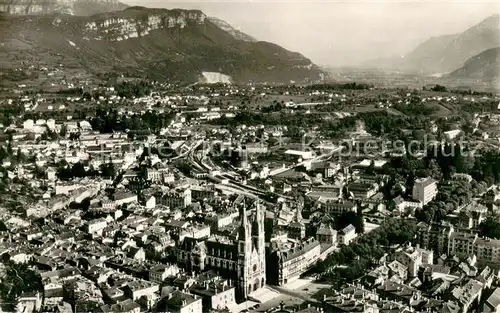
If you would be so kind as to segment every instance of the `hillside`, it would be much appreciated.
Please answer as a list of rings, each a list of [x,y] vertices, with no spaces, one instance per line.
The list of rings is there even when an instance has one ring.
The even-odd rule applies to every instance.
[[[458,37],[458,35],[445,35],[443,36],[433,37],[422,43],[418,47],[402,58],[400,68],[406,70],[428,72],[442,71],[442,69],[439,65],[442,53],[450,43]]]
[[[218,18],[214,17],[208,17],[209,20],[217,26],[226,32],[232,35],[235,39],[252,42],[256,42],[258,40],[253,37],[246,34],[237,29],[236,29],[226,22]]]
[[[76,15],[88,16],[100,13],[123,10],[128,6],[116,0],[0,0],[0,12],[11,15],[36,15],[58,13]]]
[[[459,34],[447,35],[430,38],[402,57],[373,60],[364,64],[364,67],[372,67],[416,73],[420,74],[443,73],[447,73],[459,68],[470,58],[484,51],[495,47],[500,46],[500,15],[493,15]]]
[[[500,15],[495,15],[486,19],[480,23],[470,28],[451,41],[444,50],[441,55],[442,57],[439,61],[440,68],[445,72],[451,71],[460,67],[470,58],[486,50],[500,46]]]
[[[500,47],[495,47],[497,48],[489,49],[467,60],[464,65],[460,68],[450,73],[450,77],[457,78],[476,78],[485,80],[500,79]]]
[[[0,16],[0,28],[5,30],[0,37],[0,62],[3,68],[11,68],[28,63],[37,66],[50,66],[61,63],[65,68],[74,68],[94,74],[102,73],[127,74],[161,80],[185,82],[196,82],[203,76],[203,72],[219,73],[230,76],[234,82],[291,82],[318,81],[324,73],[308,59],[298,53],[288,51],[281,47],[267,42],[253,42],[236,39],[234,35],[225,31],[212,22],[200,11],[149,9],[141,7],[133,7],[117,12],[105,13],[88,17],[63,15],[19,16]]]

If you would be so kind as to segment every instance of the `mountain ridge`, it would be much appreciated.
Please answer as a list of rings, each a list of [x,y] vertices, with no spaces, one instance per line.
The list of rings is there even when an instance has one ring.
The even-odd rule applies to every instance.
[[[59,55],[68,66],[79,68],[93,74],[106,73],[126,74],[131,73],[157,80],[165,79],[170,81],[195,82],[201,78],[203,72],[215,72],[230,76],[235,83],[253,82],[258,83],[271,82],[286,83],[295,82],[318,81],[323,78],[324,72],[300,53],[289,51],[277,45],[261,41],[253,42],[236,39],[233,34],[226,32],[208,19],[204,13],[198,10],[168,9],[152,9],[141,7],[129,7],[123,11],[102,13],[90,16],[76,16],[61,14],[30,16],[0,16],[0,27],[7,30],[0,39],[3,46],[0,50],[0,56],[8,66],[15,67],[21,60],[15,44],[21,40],[25,51],[29,51],[29,62],[36,64],[46,64],[44,57]]]
[[[209,19],[209,20],[220,28],[229,33],[232,34],[235,39],[252,42],[256,42],[259,41],[255,38],[235,28],[225,21],[216,17],[211,16],[207,18]]]
[[[500,47],[496,47],[491,49],[486,50],[470,58],[466,61],[462,67],[450,73],[449,76],[455,78],[476,78],[485,80],[489,80],[498,79],[500,76]]]
[[[411,73],[422,74],[445,73],[451,72],[461,67],[470,58],[484,51],[495,47],[500,46],[500,14],[494,14],[484,19],[478,23],[466,29],[461,33],[430,37],[402,57],[394,57],[382,58],[365,62],[362,66],[393,70],[400,70]]]

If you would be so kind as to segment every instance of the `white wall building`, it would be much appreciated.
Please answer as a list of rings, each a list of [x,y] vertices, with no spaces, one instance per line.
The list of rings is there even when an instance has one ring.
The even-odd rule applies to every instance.
[[[437,184],[435,180],[429,177],[425,178],[420,178],[416,180],[413,189],[413,199],[421,202],[425,205],[434,199],[438,192],[437,188]]]

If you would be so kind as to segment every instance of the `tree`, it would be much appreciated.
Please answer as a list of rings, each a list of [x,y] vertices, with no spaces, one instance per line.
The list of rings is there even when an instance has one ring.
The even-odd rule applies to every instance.
[[[86,177],[87,171],[86,171],[84,166],[83,163],[79,162],[78,162],[74,164],[71,170],[73,176],[76,177],[83,178],[81,177]]]
[[[67,134],[67,126],[63,124],[61,127],[59,134],[62,138],[65,138]]]
[[[497,218],[491,217],[489,217],[479,225],[479,234],[480,236],[489,238],[494,239],[500,239],[500,222]]]
[[[336,229],[340,229],[344,228],[349,225],[353,225],[356,229],[356,233],[360,234],[364,233],[364,219],[361,213],[360,214],[358,210],[358,213],[354,212],[346,212],[342,214],[336,218]]]
[[[435,86],[431,88],[432,91],[437,92],[445,92],[447,91],[446,87],[438,84],[435,85]]]
[[[0,281],[0,297],[4,302],[13,303],[23,292],[43,291],[43,286],[41,282],[41,278],[37,273],[32,270],[25,264],[9,264],[6,269],[4,276]]]
[[[116,169],[114,165],[110,162],[109,163],[103,164],[100,166],[101,174],[104,177],[114,178],[116,175]]]
[[[4,222],[2,221],[0,221],[0,232],[7,231],[8,231],[8,230]]]
[[[429,176],[437,180],[441,180],[443,175],[440,167],[436,160],[437,159],[432,159],[428,161],[428,172]]]
[[[69,137],[70,140],[75,141],[73,140],[78,140],[80,138],[81,134],[79,132],[77,133],[71,133]]]
[[[425,136],[426,134],[424,130],[418,129],[420,130],[414,130],[412,133],[413,138],[416,140],[421,141],[425,139]]]
[[[365,172],[368,174],[374,174],[375,172],[375,161],[373,160],[372,159],[368,168],[366,168]]]
[[[22,163],[25,159],[24,154],[20,151],[22,150],[18,149],[16,155],[16,160],[18,163]]]

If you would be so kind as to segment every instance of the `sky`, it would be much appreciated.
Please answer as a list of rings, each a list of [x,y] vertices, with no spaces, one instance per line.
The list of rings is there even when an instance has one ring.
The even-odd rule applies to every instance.
[[[393,0],[362,0],[323,1],[303,0],[299,1],[261,0],[244,1],[240,0],[210,1],[164,0],[123,0],[125,4],[168,9],[177,8],[202,10],[205,14],[223,19],[234,27],[260,40],[276,43],[290,50],[300,52],[317,64],[324,66],[355,66],[372,59],[395,56],[402,56],[412,50],[420,43],[431,37],[448,34],[459,33],[476,24],[489,16],[500,12],[500,1],[492,1],[470,0],[466,1],[448,0],[421,1]]]

